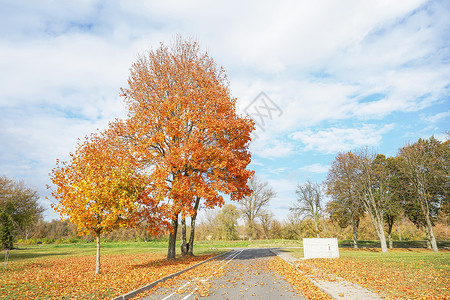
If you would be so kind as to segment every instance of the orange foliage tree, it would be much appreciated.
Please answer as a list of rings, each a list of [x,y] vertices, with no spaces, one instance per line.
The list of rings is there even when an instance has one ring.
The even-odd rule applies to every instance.
[[[69,162],[57,161],[57,167],[50,172],[51,181],[57,187],[51,193],[59,202],[52,207],[61,214],[62,218],[68,218],[70,222],[76,225],[79,235],[93,234],[97,241],[97,256],[95,273],[100,274],[100,235],[114,229],[121,227],[133,226],[138,220],[139,213],[138,198],[146,199],[145,194],[145,177],[136,172],[135,162],[126,147],[112,136],[111,131],[98,134],[93,134],[80,142],[74,154],[72,154]]]
[[[251,159],[248,147],[251,132],[254,128],[253,120],[237,115],[235,107],[236,99],[231,96],[224,70],[217,67],[212,58],[206,53],[200,53],[198,44],[193,41],[183,41],[179,36],[170,48],[162,44],[156,51],[152,50],[145,56],[141,57],[133,64],[128,82],[129,87],[122,90],[129,113],[118,134],[126,140],[143,173],[148,176],[148,189],[150,198],[161,206],[164,217],[171,221],[168,252],[167,259],[175,259],[175,246],[179,215],[183,218],[190,216],[195,220],[199,202],[201,198],[204,206],[210,208],[225,204],[221,194],[228,194],[231,200],[239,200],[251,193],[246,181],[254,174],[247,167]]]

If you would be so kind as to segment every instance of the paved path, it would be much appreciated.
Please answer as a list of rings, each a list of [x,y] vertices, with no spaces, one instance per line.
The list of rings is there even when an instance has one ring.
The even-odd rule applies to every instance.
[[[337,280],[330,281],[319,279],[314,277],[308,276],[312,283],[317,287],[326,293],[331,297],[335,299],[344,300],[356,300],[360,299],[369,300],[381,300],[381,298],[375,293],[355,283],[349,282],[337,277],[333,275],[329,275],[335,278]],[[273,252],[288,263],[296,267],[296,269],[299,265],[301,270],[301,264],[302,260],[297,259],[288,254],[281,249],[273,249],[272,252]]]
[[[197,284],[200,282],[208,286],[209,290],[209,295],[201,299],[304,299],[287,281],[275,272],[268,270],[265,266],[270,258],[275,256],[269,249],[236,249],[230,253],[213,262],[213,266],[220,276],[212,276],[204,278],[191,278],[177,282],[177,284],[169,288],[161,288],[151,295],[142,299],[161,299],[165,300],[180,299],[194,299],[198,297]]]

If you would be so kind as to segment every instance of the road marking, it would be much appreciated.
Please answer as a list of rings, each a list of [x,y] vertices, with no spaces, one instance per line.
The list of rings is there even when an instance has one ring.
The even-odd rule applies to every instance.
[[[160,300],[166,300],[170,298],[171,297],[176,294],[176,292],[182,289],[192,281],[188,281],[190,282],[187,282],[182,286],[179,288],[174,292],[162,299]]]
[[[235,258],[244,251],[244,249],[240,249],[242,250],[237,251],[235,255],[220,267],[218,270],[222,269],[222,268],[228,264]],[[193,294],[197,289],[197,287],[195,287],[190,294],[189,294],[182,299],[185,300],[192,296]],[[212,276],[212,275],[205,279],[200,279],[200,281],[205,282],[207,282]],[[231,257],[232,255],[228,256]]]
[[[160,300],[166,300],[170,298],[175,295],[178,291],[182,290],[184,287],[193,282],[196,280],[199,280],[203,282],[207,282],[211,276],[206,279],[196,278],[195,278],[190,281],[186,282],[185,284],[180,287],[174,292],[162,299]],[[242,249],[233,253],[233,252],[226,256],[225,259],[226,262],[222,264],[218,270],[222,269],[225,266],[229,263],[241,253],[245,250],[243,249]],[[189,298],[197,289],[197,287],[195,287],[190,294],[186,296],[183,298],[184,300]]]
[[[192,279],[193,280],[187,282],[176,290],[176,291],[170,294],[164,298],[160,300],[166,300],[173,296],[174,295],[179,291],[181,290],[187,285],[191,283],[195,280],[199,278],[196,278]],[[232,256],[234,255],[234,253],[230,253],[225,259],[227,259]]]

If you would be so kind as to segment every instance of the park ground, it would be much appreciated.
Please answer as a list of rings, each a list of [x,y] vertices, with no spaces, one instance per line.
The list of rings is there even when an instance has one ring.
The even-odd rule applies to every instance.
[[[319,294],[315,287],[308,284],[307,278],[325,279],[332,281],[346,280],[356,283],[377,293],[382,297],[393,299],[450,299],[450,242],[440,243],[442,248],[438,254],[423,248],[423,242],[414,242],[396,243],[397,248],[387,253],[382,253],[375,242],[362,242],[362,248],[357,250],[345,247],[348,243],[342,242],[340,250],[340,258],[331,260],[327,259],[301,260],[303,254],[301,241],[277,240],[263,240],[259,241],[213,242],[196,242],[194,258],[179,258],[174,261],[165,261],[167,242],[112,242],[102,244],[102,267],[100,275],[95,275],[95,243],[48,245],[19,245],[18,249],[10,251],[8,262],[5,264],[5,251],[0,252],[0,299],[110,299],[146,285],[152,282],[234,248],[284,248],[283,251],[296,258],[295,264],[297,270],[277,257],[272,257],[266,266],[290,282],[293,287],[310,299]],[[219,275],[206,265],[194,272],[206,272],[212,276]],[[206,287],[200,287],[195,295],[199,297],[209,295]]]

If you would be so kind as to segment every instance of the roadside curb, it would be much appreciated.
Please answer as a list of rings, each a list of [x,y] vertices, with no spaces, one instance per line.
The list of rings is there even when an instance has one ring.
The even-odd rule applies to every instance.
[[[356,284],[347,281],[343,281],[338,284],[324,281],[318,281],[306,276],[307,279],[312,283],[320,290],[325,293],[332,298],[336,300],[359,299],[372,299],[370,300],[382,299],[376,294]],[[287,254],[283,254],[279,253],[280,248],[276,248],[274,249],[270,249],[271,252],[292,266],[293,266],[296,271],[302,273],[297,267],[294,263],[295,259],[291,256]],[[329,285],[332,284],[332,286]]]
[[[129,299],[143,292],[152,288],[158,284],[177,276],[198,266],[214,259],[215,259],[219,258],[229,253],[234,250],[231,250],[217,256],[212,257],[206,260],[196,264],[195,265],[183,270],[177,272],[162,278],[142,287],[135,290],[112,299],[113,300],[124,300]]]

